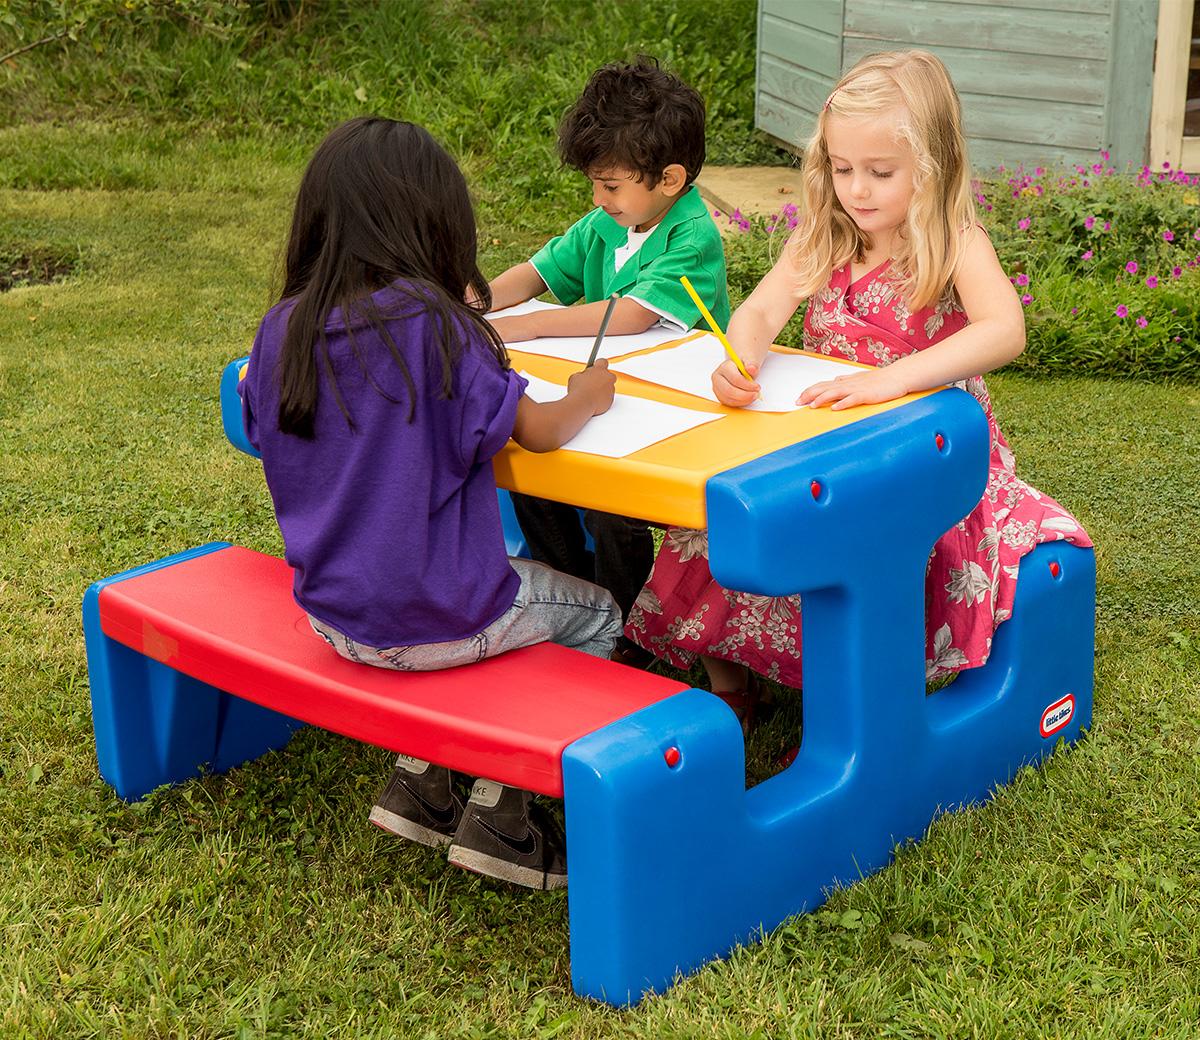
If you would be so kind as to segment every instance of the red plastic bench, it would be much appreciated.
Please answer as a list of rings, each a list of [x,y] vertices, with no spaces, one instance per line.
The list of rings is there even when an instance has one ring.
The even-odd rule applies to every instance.
[[[142,669],[139,659],[155,662],[207,686],[289,717],[372,744],[416,756],[474,775],[559,797],[563,795],[562,751],[576,739],[689,687],[681,683],[548,643],[532,646],[464,667],[435,672],[396,672],[353,663],[338,656],[313,630],[292,597],[292,571],[282,559],[218,543],[97,583],[94,609],[101,635],[135,652],[125,665]],[[184,703],[169,706],[170,694],[122,697],[142,681],[117,674],[106,684],[91,661],[100,769],[122,797],[137,799],[159,784],[187,779],[206,765],[218,769],[238,764],[214,751],[230,722],[229,707],[214,700],[215,726],[196,720],[196,694],[184,694]],[[146,711],[162,716],[151,729],[161,747],[146,746]],[[89,658],[95,641],[89,632]]]

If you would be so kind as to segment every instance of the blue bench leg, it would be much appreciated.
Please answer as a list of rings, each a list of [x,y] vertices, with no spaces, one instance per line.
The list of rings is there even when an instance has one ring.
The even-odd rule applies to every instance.
[[[104,635],[99,616],[99,593],[104,586],[221,546],[217,545],[190,551],[95,583],[84,596],[83,615],[97,756],[101,774],[124,800],[138,800],[160,785],[190,780],[205,769],[221,772],[285,745],[301,722],[230,695],[147,657]]]

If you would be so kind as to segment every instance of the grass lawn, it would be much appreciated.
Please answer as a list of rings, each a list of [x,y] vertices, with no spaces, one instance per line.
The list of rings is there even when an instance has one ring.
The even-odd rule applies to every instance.
[[[232,5],[197,0],[173,23],[167,6],[90,2],[78,10],[142,12],[150,27],[140,36],[111,18],[76,45],[39,49],[0,70],[0,265],[23,253],[75,270],[59,283],[0,293],[0,1037],[333,1037],[443,1038],[1192,1037],[1200,1032],[1200,667],[1200,386],[1003,372],[988,379],[1022,476],[1068,505],[1097,541],[1099,605],[1094,729],[1078,747],[1022,774],[984,808],[943,818],[888,869],[626,1013],[576,1000],[569,987],[566,897],[518,891],[448,867],[438,853],[388,838],[365,821],[390,756],[322,732],[302,731],[286,749],[232,773],[160,792],[137,806],[120,803],[96,774],[80,613],[82,593],[97,578],[217,538],[276,553],[282,548],[258,465],[229,448],[220,431],[216,381],[227,360],[245,352],[265,308],[300,165],[324,127],[364,107],[425,122],[461,160],[477,197],[484,270],[491,275],[528,254],[590,205],[584,181],[552,161],[553,125],[591,67],[645,49],[666,59],[708,98],[710,162],[778,158],[751,129],[755,4],[749,0],[563,4],[528,0],[519,19],[510,0]],[[1062,329],[1053,357],[1070,359],[1072,290],[1090,287],[1073,258],[1045,264],[1031,252],[1032,321]],[[1019,197],[1004,221],[1032,213],[1052,246],[1093,212]],[[1105,352],[1116,289],[1095,279],[1089,353],[1121,372],[1121,351]],[[738,296],[767,263],[765,235],[735,244]],[[794,703],[751,741],[759,769],[786,744]],[[1196,310],[1168,301],[1154,321],[1191,340]],[[211,17],[234,28],[204,35],[191,23]],[[15,1],[50,18],[59,5]]]
[[[387,754],[320,732],[302,732],[287,749],[228,775],[161,792],[140,805],[123,805],[96,776],[79,605],[91,580],[214,538],[275,552],[282,548],[257,464],[227,447],[218,424],[217,379],[224,362],[245,350],[264,306],[301,154],[269,137],[222,138],[90,123],[0,130],[0,158],[52,170],[74,161],[80,186],[64,190],[0,189],[3,237],[57,250],[78,265],[65,282],[0,293],[0,1036],[135,1037],[377,1036],[382,1037],[1193,1036],[1200,1018],[1200,568],[1193,542],[1200,527],[1200,388],[1077,378],[1042,380],[1000,373],[990,381],[1023,474],[1076,512],[1100,546],[1095,728],[1079,747],[1021,775],[984,808],[943,818],[889,868],[636,1009],[622,1013],[576,1000],[569,989],[565,897],[517,891],[450,868],[437,853],[390,839],[366,824],[366,810],[387,769]],[[495,274],[588,204],[582,182],[520,220],[494,177],[479,192],[485,271]],[[125,172],[118,189],[94,188],[115,170]],[[768,730],[757,749],[767,755],[783,735]]]

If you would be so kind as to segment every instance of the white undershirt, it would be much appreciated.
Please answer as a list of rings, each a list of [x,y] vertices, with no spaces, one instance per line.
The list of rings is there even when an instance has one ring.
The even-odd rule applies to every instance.
[[[642,232],[638,232],[632,227],[627,230],[627,240],[624,245],[616,248],[614,252],[614,259],[615,271],[619,272],[622,268],[638,251],[643,243],[653,233],[654,227]]]

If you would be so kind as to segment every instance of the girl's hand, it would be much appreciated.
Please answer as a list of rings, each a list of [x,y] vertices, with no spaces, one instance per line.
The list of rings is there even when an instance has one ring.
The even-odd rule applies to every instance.
[[[797,404],[818,407],[830,405],[834,411],[858,405],[888,402],[908,394],[908,388],[898,375],[891,372],[889,368],[878,368],[840,376],[833,380],[819,382],[806,389],[797,400]]]
[[[521,342],[538,338],[538,334],[530,322],[526,321],[526,316],[513,316],[494,319],[489,322],[505,343]]]
[[[572,375],[568,381],[568,395],[581,397],[591,409],[590,415],[597,415],[607,411],[612,405],[615,392],[615,375],[608,370],[608,360],[600,358],[591,366]]]
[[[712,374],[712,384],[714,392],[719,402],[731,407],[745,407],[758,398],[761,388],[754,379],[760,368],[760,364],[752,363],[747,364],[747,371],[752,378],[748,380],[743,376],[732,360],[725,360]]]

